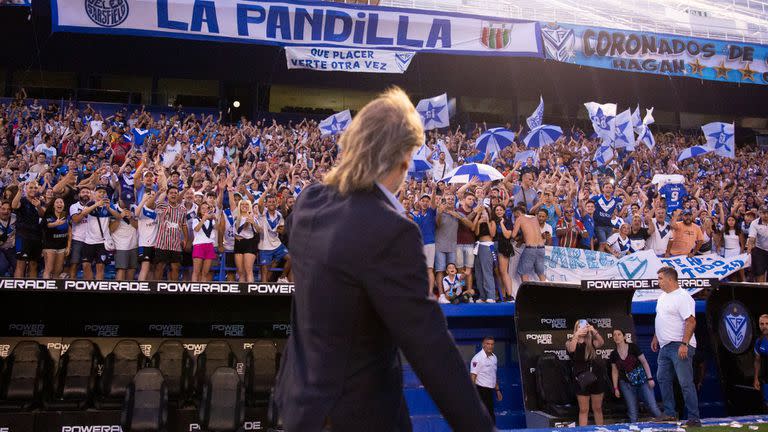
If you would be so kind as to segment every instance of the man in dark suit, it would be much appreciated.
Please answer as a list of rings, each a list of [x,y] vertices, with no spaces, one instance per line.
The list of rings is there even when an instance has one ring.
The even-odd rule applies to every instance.
[[[277,406],[287,432],[343,431],[368,432],[406,432],[412,429],[402,389],[402,372],[397,348],[402,351],[454,431],[491,432],[494,427],[470,380],[464,363],[447,328],[445,319],[437,303],[429,298],[425,259],[419,228],[404,216],[402,207],[394,195],[403,182],[412,154],[423,143],[423,128],[417,112],[404,92],[396,88],[383,94],[360,111],[340,139],[341,161],[324,179],[324,184],[312,186],[303,191],[288,222],[288,246],[292,254],[296,288],[292,311],[292,332],[284,352],[275,395]]]

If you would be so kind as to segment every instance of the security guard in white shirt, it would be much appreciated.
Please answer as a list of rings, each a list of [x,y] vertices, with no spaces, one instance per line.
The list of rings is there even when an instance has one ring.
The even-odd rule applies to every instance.
[[[495,425],[495,420],[493,394],[493,390],[495,389],[498,401],[502,401],[502,394],[499,388],[497,377],[497,364],[498,360],[494,353],[495,338],[488,336],[483,339],[482,350],[475,355],[471,361],[470,374],[472,381],[476,386],[480,397],[487,409]]]

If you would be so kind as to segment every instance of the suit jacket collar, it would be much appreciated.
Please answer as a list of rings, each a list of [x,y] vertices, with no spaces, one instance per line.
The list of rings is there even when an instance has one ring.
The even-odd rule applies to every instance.
[[[404,213],[405,209],[402,205],[397,199],[394,194],[393,194],[382,184],[376,181],[376,184],[380,197],[384,198],[388,204],[392,207],[399,213]]]

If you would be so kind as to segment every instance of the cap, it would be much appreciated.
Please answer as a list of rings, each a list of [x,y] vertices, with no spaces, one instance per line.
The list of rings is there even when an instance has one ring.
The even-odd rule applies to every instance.
[[[95,187],[95,190],[101,190],[108,191],[108,188],[104,185],[99,185]]]
[[[682,214],[685,215],[692,215],[692,211],[689,209],[684,209]]]

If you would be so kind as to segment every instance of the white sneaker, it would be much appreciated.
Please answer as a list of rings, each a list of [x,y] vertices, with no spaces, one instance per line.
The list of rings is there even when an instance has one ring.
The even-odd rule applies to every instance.
[[[482,303],[486,302],[482,299],[479,299],[474,302],[476,303]]]
[[[278,277],[277,283],[289,283],[287,277],[280,277],[279,279]]]
[[[488,299],[484,302],[489,303],[494,303],[496,302],[495,299]]]

